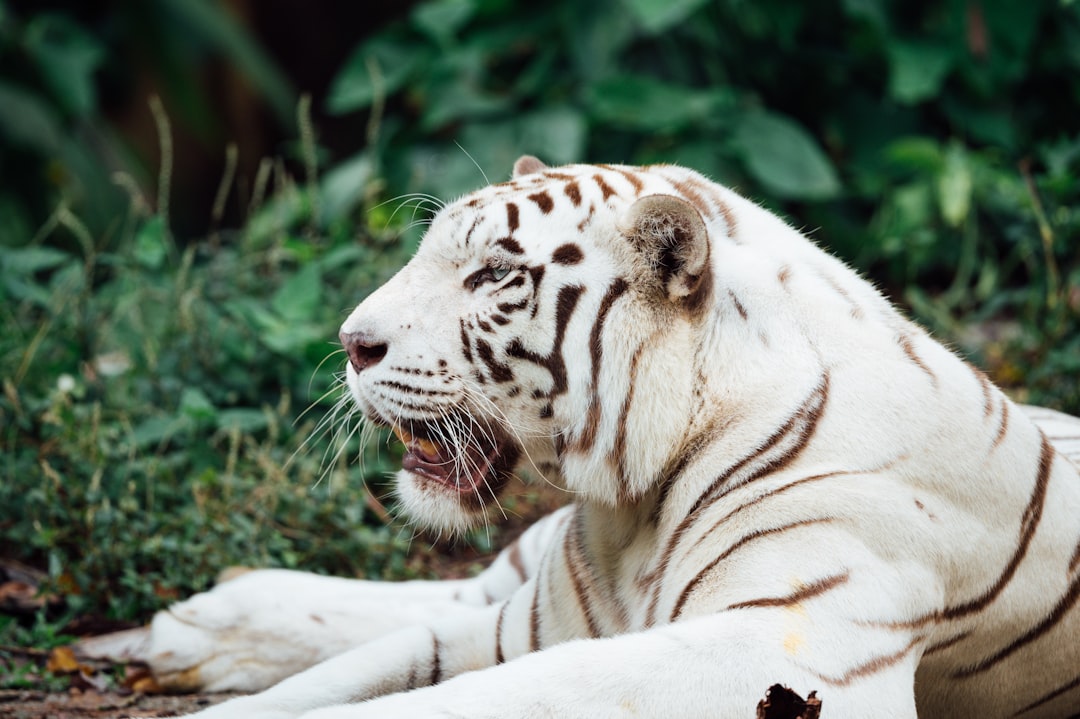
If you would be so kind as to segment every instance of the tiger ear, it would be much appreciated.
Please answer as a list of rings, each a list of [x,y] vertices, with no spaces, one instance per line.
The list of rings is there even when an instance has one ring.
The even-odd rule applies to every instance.
[[[536,157],[529,155],[523,155],[514,164],[513,169],[512,178],[516,179],[522,176],[539,172],[548,169],[548,166]]]
[[[684,200],[669,195],[651,195],[639,199],[630,207],[622,225],[624,233],[643,255],[653,275],[665,291],[669,300],[682,304],[693,311],[702,307],[710,294],[712,280],[709,265],[709,239],[705,224],[698,210]]]

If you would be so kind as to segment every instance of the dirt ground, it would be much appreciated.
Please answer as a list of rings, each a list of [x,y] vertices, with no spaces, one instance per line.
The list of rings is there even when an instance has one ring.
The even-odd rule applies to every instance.
[[[65,693],[49,693],[38,691],[0,691],[0,719],[114,719],[148,717],[174,717],[195,712],[234,696],[229,694],[189,695],[150,695],[135,693],[84,691],[73,689]]]

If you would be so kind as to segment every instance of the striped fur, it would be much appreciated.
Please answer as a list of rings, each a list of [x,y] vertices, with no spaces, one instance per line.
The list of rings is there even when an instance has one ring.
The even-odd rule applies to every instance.
[[[551,169],[524,157],[513,181],[488,187],[447,206],[436,216],[414,260],[347,318],[341,336],[350,358],[347,382],[361,412],[374,422],[395,426],[407,445],[398,493],[418,521],[452,532],[483,520],[514,473],[532,473],[563,486],[576,503],[541,522],[478,578],[455,584],[402,589],[394,601],[415,609],[415,624],[389,610],[396,630],[263,692],[207,712],[205,716],[372,716],[747,717],[772,683],[819,693],[827,717],[1068,717],[1080,709],[1080,420],[1050,410],[1016,406],[986,378],[905,318],[864,280],[764,209],[682,167],[577,166]]]

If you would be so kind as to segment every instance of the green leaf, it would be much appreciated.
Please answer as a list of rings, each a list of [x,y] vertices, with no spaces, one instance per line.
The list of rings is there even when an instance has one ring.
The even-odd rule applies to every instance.
[[[960,226],[968,216],[971,205],[973,186],[971,166],[965,151],[959,144],[950,145],[945,155],[945,162],[937,182],[938,199],[943,219],[951,226],[956,227]]]
[[[433,39],[439,42],[446,42],[456,34],[472,17],[477,9],[473,0],[437,0],[433,2],[425,2],[416,7],[412,13],[411,18],[414,25],[423,32]]]
[[[308,263],[284,283],[275,294],[271,302],[271,306],[275,312],[289,323],[304,322],[313,319],[322,299],[322,276],[317,263]]]
[[[19,248],[4,248],[4,252],[0,254],[0,265],[6,273],[10,273],[22,275],[32,275],[41,271],[52,269],[74,258],[71,255],[55,248],[44,246],[30,246]]]
[[[888,27],[887,11],[883,0],[843,0],[843,7],[846,14],[850,17],[861,18],[880,29],[884,29]]]
[[[329,222],[343,218],[357,206],[364,196],[365,189],[372,178],[373,164],[367,153],[360,153],[339,164],[323,176],[320,185],[320,198],[324,221]]]
[[[889,97],[902,104],[913,104],[937,97],[947,76],[953,65],[953,55],[948,48],[926,43],[893,42],[888,46],[889,66]]]
[[[751,174],[767,189],[780,197],[809,200],[825,200],[836,196],[840,190],[840,182],[832,164],[815,140],[802,126],[789,118],[766,112],[752,112],[743,116],[738,120],[733,136],[737,151]]]
[[[567,164],[581,161],[584,155],[588,128],[584,115],[578,110],[570,106],[554,106],[523,116],[518,123],[517,143],[521,154],[533,154],[552,164]]]
[[[623,0],[641,25],[647,32],[655,34],[685,20],[695,11],[706,4],[706,0]]]
[[[266,414],[260,410],[249,408],[234,408],[222,410],[216,414],[216,422],[219,429],[226,431],[238,431],[244,433],[256,432],[267,427],[268,421]]]
[[[64,109],[75,116],[86,117],[97,109],[96,89],[93,76],[104,59],[104,49],[95,38],[66,16],[48,13],[33,18],[27,25],[25,40],[27,50],[40,69],[42,77]]]
[[[599,82],[592,87],[586,98],[590,113],[599,121],[626,128],[654,132],[674,132],[689,125],[708,121],[720,110],[732,105],[731,97],[725,90],[700,90],[640,75],[622,75]]]
[[[135,448],[141,449],[166,441],[176,434],[191,428],[191,420],[187,416],[171,417],[158,416],[147,419],[138,424],[131,433],[131,441]]]
[[[217,411],[212,402],[201,389],[194,387],[187,387],[182,391],[179,408],[179,413],[199,423],[212,421],[216,419]]]
[[[161,216],[155,215],[142,225],[136,233],[133,246],[133,255],[137,263],[148,269],[156,270],[162,267],[168,254],[167,240],[164,221]]]
[[[926,137],[907,137],[892,142],[885,149],[885,157],[892,163],[900,167],[925,172],[938,172],[943,164],[943,156],[942,149],[938,142]]]
[[[378,97],[388,97],[400,89],[424,57],[426,53],[413,42],[399,41],[393,37],[379,35],[363,43],[353,52],[331,84],[326,103],[327,110],[332,114],[342,114],[366,108]]]
[[[41,153],[57,153],[61,146],[64,132],[55,111],[38,97],[16,86],[0,81],[0,135],[7,138],[11,146],[29,148]]]

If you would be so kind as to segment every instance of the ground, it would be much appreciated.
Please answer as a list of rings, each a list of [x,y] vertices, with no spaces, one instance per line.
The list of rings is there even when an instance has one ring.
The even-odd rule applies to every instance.
[[[145,665],[79,660],[67,646],[48,650],[30,646],[6,646],[0,643],[0,719],[112,719],[179,716],[192,713],[233,696],[228,694],[161,695]],[[418,551],[408,561],[413,575],[444,578],[463,577],[475,572],[493,558],[466,544],[450,543],[427,545],[417,542]],[[42,598],[36,586],[45,576],[40,570],[0,557],[0,620],[12,616],[31,617],[53,598]],[[565,496],[549,488],[530,490],[528,501],[517,504],[518,513],[509,515],[492,536],[497,549],[512,541],[534,521],[562,504]],[[105,621],[94,617],[81,617],[59,631],[83,636],[97,635],[135,625]]]

